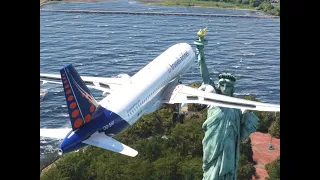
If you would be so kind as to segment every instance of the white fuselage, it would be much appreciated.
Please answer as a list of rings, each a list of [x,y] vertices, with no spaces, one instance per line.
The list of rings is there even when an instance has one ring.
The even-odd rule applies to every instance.
[[[178,78],[191,68],[191,66],[195,59],[195,54],[191,46],[185,43],[181,43],[172,46],[151,62],[130,78],[128,82],[120,87],[119,89],[100,101],[99,104],[105,108],[117,114],[131,125],[137,121],[142,115],[149,112],[154,107],[158,107],[161,103],[162,93],[166,88],[169,82]]]

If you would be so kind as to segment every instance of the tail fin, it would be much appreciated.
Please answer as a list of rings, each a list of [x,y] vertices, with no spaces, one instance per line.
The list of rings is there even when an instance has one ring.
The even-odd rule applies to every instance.
[[[70,64],[62,69],[60,71],[64,90],[70,118],[73,131],[77,129],[86,123],[89,123],[92,119],[92,115],[98,106],[97,101],[93,97],[88,88],[83,81],[74,67]]]

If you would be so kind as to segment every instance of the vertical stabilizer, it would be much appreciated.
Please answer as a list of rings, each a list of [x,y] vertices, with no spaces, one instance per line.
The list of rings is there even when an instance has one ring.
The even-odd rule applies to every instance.
[[[89,123],[92,119],[92,114],[96,109],[98,105],[97,101],[93,97],[88,88],[83,81],[74,67],[71,64],[60,70],[65,96],[72,127],[73,130],[75,130],[87,123]]]

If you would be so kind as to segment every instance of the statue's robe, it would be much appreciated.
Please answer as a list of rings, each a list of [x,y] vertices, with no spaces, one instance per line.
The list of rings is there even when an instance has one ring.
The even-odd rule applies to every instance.
[[[250,134],[256,130],[258,119],[253,113],[246,113],[242,114],[241,110],[237,109],[226,108],[216,107],[211,107],[208,109],[207,120],[203,124],[202,128],[206,132],[202,142],[203,146],[203,168],[204,172],[203,176],[203,180],[236,180],[237,175],[238,163],[240,155],[240,143],[248,138]]]

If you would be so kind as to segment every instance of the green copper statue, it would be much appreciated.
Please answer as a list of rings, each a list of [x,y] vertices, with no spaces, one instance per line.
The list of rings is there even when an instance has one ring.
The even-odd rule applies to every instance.
[[[244,113],[239,109],[225,108],[221,107],[209,106],[207,112],[207,118],[202,127],[205,133],[205,135],[202,141],[203,147],[203,180],[236,180],[237,175],[238,163],[240,155],[240,143],[246,140],[252,132],[256,131],[257,125],[259,120],[253,113],[249,112]],[[198,39],[193,42],[197,47],[196,52],[198,56],[198,61],[203,82],[201,87],[199,89],[209,92],[222,94],[228,96],[232,96],[235,91],[234,84],[236,80],[232,74],[228,73],[221,73],[219,76],[218,86],[216,87],[213,81],[209,76],[209,72],[205,61],[203,49],[207,42],[204,38],[207,29],[206,28],[198,32]]]

